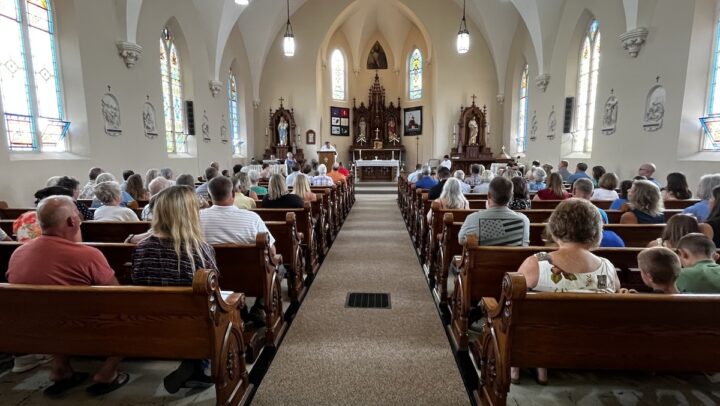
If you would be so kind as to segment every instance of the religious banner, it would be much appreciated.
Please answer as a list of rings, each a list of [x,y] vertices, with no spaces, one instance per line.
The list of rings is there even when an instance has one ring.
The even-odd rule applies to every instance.
[[[350,136],[350,124],[349,119],[350,109],[341,107],[331,107],[331,123],[330,127],[331,131],[331,135],[338,136]]]

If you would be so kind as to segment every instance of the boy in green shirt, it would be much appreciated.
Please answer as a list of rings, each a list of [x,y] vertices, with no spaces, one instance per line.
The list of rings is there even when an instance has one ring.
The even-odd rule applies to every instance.
[[[676,254],[670,249],[663,247],[653,247],[641,251],[637,258],[642,279],[646,286],[651,287],[655,293],[675,294],[679,293],[675,285],[677,279],[681,271],[681,265],[680,260]]]
[[[683,268],[676,282],[677,289],[682,293],[720,293],[720,266],[716,262],[718,256],[714,242],[701,233],[690,233],[679,240],[677,247],[678,251]]]

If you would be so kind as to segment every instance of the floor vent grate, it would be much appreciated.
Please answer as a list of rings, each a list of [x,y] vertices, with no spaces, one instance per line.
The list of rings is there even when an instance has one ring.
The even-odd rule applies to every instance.
[[[386,293],[359,293],[351,292],[347,294],[346,307],[349,308],[370,308],[389,309],[391,308],[390,299],[390,294]]]

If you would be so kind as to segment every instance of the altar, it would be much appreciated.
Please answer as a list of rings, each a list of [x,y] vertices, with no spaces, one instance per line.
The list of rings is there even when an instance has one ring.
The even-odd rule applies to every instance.
[[[400,160],[386,160],[372,159],[370,160],[356,160],[354,170],[355,178],[361,181],[363,180],[362,169],[361,169],[360,174],[362,175],[358,176],[358,168],[379,168],[387,172],[389,167],[389,174],[393,180],[397,181],[400,171]],[[393,167],[395,171],[393,175]]]
[[[386,105],[385,89],[380,83],[377,71],[373,83],[369,90],[367,107],[362,101],[358,107],[355,99],[353,99],[352,120],[352,129],[353,143],[349,150],[350,158],[356,162],[364,161],[398,162],[395,166],[399,168],[405,149],[401,141],[400,130],[402,126],[400,101],[399,97],[396,106],[392,101]],[[385,165],[373,165],[366,162],[360,166],[360,179],[390,181],[397,178],[397,174],[393,177],[392,169]]]

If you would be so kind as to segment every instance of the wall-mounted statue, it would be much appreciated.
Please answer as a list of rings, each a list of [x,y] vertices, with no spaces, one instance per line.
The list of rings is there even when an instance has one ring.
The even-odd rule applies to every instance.
[[[284,117],[281,117],[278,125],[279,145],[281,146],[285,146],[287,145],[288,135],[288,124]]]

